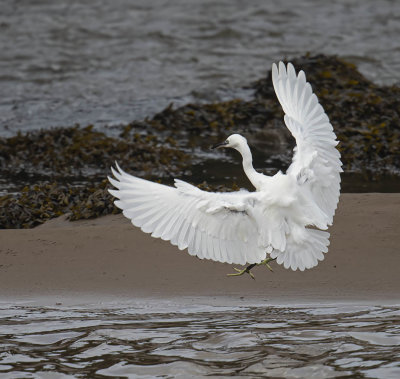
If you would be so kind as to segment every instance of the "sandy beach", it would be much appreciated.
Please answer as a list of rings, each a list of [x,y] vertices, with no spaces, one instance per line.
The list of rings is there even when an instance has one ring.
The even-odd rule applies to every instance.
[[[225,275],[233,272],[232,266],[195,258],[164,241],[152,238],[131,225],[122,215],[110,216],[87,221],[69,222],[62,218],[52,220],[37,228],[25,230],[0,230],[0,289],[0,300],[7,301],[45,299],[49,302],[64,302],[109,301],[139,298],[189,298],[202,297],[217,300],[222,297],[240,300],[269,302],[273,303],[342,302],[390,303],[395,304],[400,302],[399,248],[400,242],[400,194],[342,194],[331,232],[331,245],[324,261],[314,268],[303,272],[293,272],[273,263],[274,272],[270,272],[264,267],[254,268],[255,281],[248,276],[232,278]]]

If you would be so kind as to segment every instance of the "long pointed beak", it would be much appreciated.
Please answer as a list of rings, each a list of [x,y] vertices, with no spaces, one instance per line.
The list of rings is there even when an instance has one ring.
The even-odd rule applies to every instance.
[[[211,149],[214,149],[226,146],[227,144],[228,146],[228,142],[226,141],[225,141],[221,143],[218,143],[214,145],[211,146]]]

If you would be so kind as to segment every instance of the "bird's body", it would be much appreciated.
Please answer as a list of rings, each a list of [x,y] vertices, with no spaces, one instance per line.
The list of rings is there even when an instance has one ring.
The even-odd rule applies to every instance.
[[[329,233],[323,231],[331,225],[339,197],[341,164],[340,155],[335,147],[338,143],[328,118],[306,80],[302,70],[297,77],[291,63],[286,68],[281,61],[278,68],[273,65],[273,82],[276,94],[285,112],[285,122],[297,142],[293,161],[285,174],[279,172],[272,177],[254,171],[250,149],[245,138],[235,133],[219,146],[235,148],[242,156],[244,171],[256,190],[252,193],[244,190],[228,193],[207,192],[180,180],[175,180],[175,187],[166,186],[129,175],[117,166],[118,171],[112,170],[116,179],[108,178],[117,190],[110,190],[111,194],[119,199],[114,202],[134,224],[153,236],[168,240],[180,249],[188,248],[189,254],[222,262],[241,264],[257,264],[265,260],[268,256],[275,259],[286,268],[303,270],[317,265],[328,250]]]

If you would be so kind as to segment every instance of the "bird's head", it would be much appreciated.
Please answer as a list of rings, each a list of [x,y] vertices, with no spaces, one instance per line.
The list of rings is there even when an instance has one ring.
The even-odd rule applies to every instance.
[[[238,134],[231,134],[224,142],[215,144],[211,147],[212,149],[219,148],[233,148],[237,150],[244,144],[247,144],[247,139],[242,136]]]

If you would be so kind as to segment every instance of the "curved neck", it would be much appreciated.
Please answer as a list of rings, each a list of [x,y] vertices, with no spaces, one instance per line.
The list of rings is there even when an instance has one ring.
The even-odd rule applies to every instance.
[[[243,159],[242,162],[244,171],[246,175],[255,188],[258,189],[259,185],[259,181],[257,177],[259,176],[259,175],[253,167],[252,162],[252,155],[249,147],[246,142],[245,144],[238,145],[237,151],[241,154]]]

